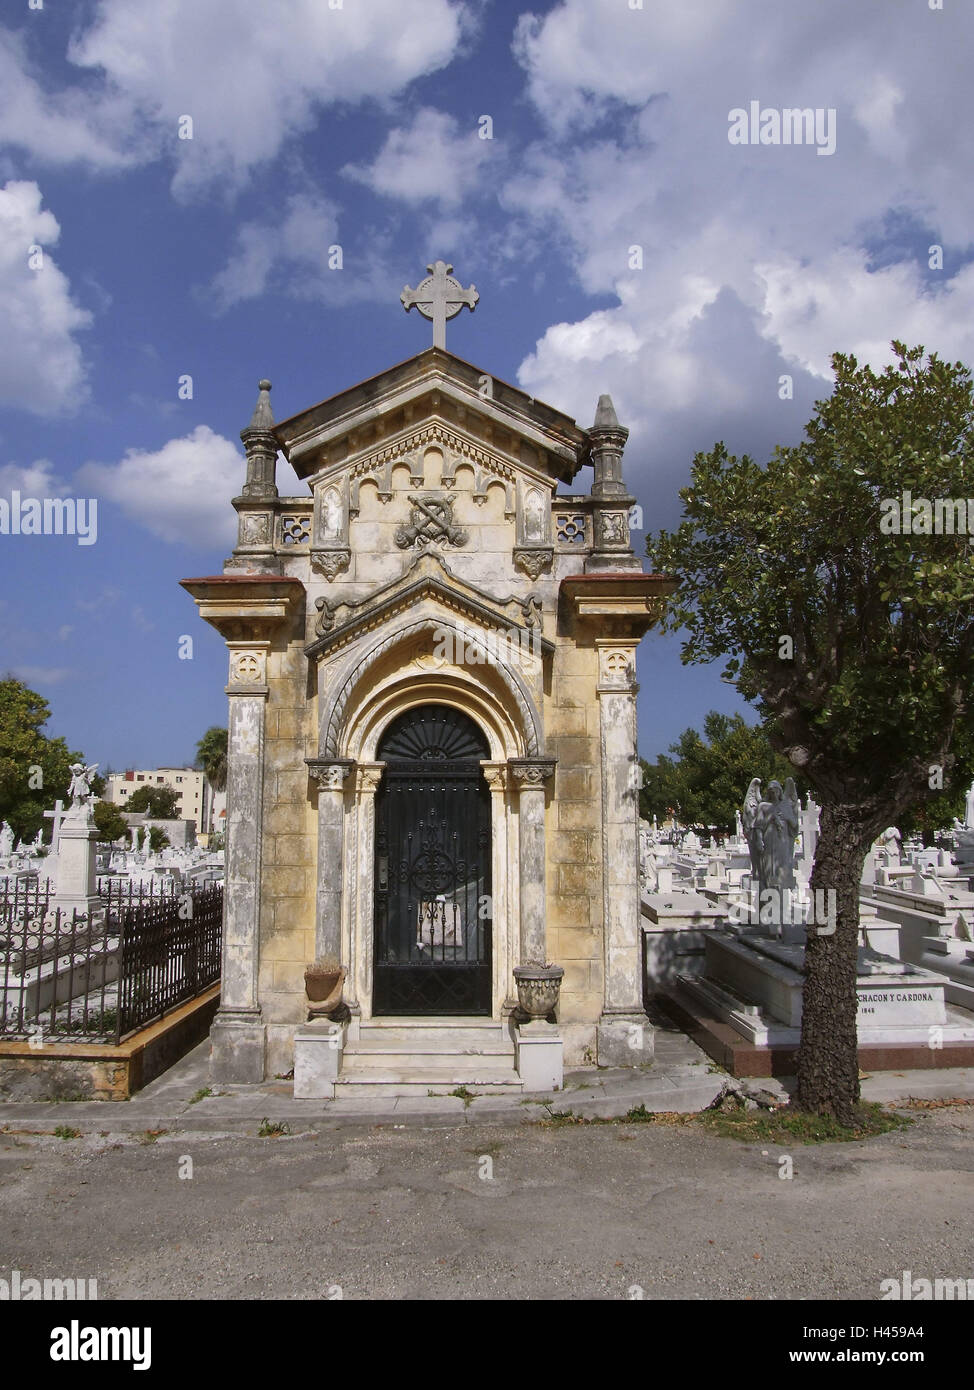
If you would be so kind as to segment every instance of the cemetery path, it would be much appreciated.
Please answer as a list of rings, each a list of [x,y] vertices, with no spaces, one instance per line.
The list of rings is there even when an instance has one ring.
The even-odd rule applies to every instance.
[[[723,1139],[697,1128],[639,1124],[549,1127],[498,1123],[429,1128],[347,1128],[267,1138],[234,1134],[89,1135],[72,1140],[0,1132],[0,1276],[96,1278],[99,1298],[194,1299],[328,1298],[367,1299],[623,1299],[628,1298],[879,1299],[883,1278],[966,1278],[974,1269],[974,1106],[920,1112],[913,1128],[861,1143],[792,1147],[793,1178],[780,1178],[782,1150]]]

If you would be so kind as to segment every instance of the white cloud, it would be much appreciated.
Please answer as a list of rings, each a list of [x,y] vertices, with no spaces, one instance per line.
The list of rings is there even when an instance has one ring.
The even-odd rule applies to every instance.
[[[78,162],[107,171],[124,167],[135,159],[139,153],[133,144],[130,104],[117,94],[102,91],[96,95],[78,88],[59,93],[45,91],[32,69],[22,37],[0,29],[0,140],[4,145],[27,150],[34,158],[57,166]]]
[[[40,414],[70,411],[85,399],[87,392],[82,355],[74,335],[91,321],[91,315],[72,300],[68,279],[55,263],[48,248],[58,242],[61,228],[51,212],[42,209],[42,195],[36,182],[8,182],[0,191],[0,298],[4,312],[4,330],[0,338],[0,402]],[[29,267],[32,256],[37,268]]]
[[[188,435],[170,440],[155,452],[131,448],[117,465],[86,463],[77,476],[100,497],[119,505],[124,514],[164,541],[215,550],[235,544],[237,521],[229,500],[239,494],[245,475],[245,462],[237,445],[201,424]]]
[[[435,202],[446,208],[457,207],[482,181],[482,165],[498,144],[494,139],[481,138],[478,126],[463,128],[452,115],[425,106],[417,112],[408,126],[393,128],[375,159],[369,165],[347,165],[342,172],[378,194],[411,203]]]
[[[360,277],[342,265],[329,269],[329,247],[339,245],[337,210],[333,204],[314,194],[300,194],[289,198],[279,223],[250,221],[239,228],[234,249],[226,265],[213,279],[210,290],[218,310],[223,311],[235,304],[263,295],[270,287],[303,297],[341,302],[346,295],[365,294]]]
[[[893,336],[950,355],[974,359],[974,271],[963,263],[974,223],[974,187],[959,178],[971,91],[964,57],[974,40],[974,10],[956,6],[951,15],[916,5],[893,25],[878,0],[821,0],[813,7],[782,6],[778,0],[690,0],[632,10],[614,0],[564,0],[542,17],[522,16],[513,43],[547,133],[525,152],[521,168],[504,186],[502,200],[515,221],[532,229],[539,265],[554,247],[567,256],[587,293],[616,296],[618,305],[548,329],[518,372],[524,387],[588,422],[600,391],[611,390],[624,423],[634,427],[629,453],[646,476],[648,450],[677,483],[692,451],[740,429],[769,440],[795,438],[829,375],[829,354],[838,349],[885,366]],[[727,114],[754,99],[764,106],[837,109],[837,153],[821,158],[812,148],[730,146]],[[905,224],[910,259],[871,269],[870,246],[892,214]],[[946,246],[945,271],[928,270],[927,242]],[[795,375],[795,402],[785,405],[778,396],[779,373]],[[629,264],[633,246],[641,247],[642,268]]]
[[[417,78],[441,69],[453,58],[473,21],[465,5],[449,0],[348,0],[338,9],[321,0],[279,0],[271,7],[248,0],[222,0],[216,5],[193,0],[153,0],[152,5],[133,5],[130,0],[99,0],[90,24],[73,39],[66,57],[85,72],[78,83],[59,92],[45,92],[30,72],[24,44],[8,33],[2,36],[0,135],[37,158],[59,164],[76,159],[106,170],[166,153],[176,164],[173,191],[184,194],[215,178],[242,184],[256,165],[274,157],[288,138],[311,128],[325,107],[369,99],[389,99]],[[192,117],[193,139],[179,138],[179,120]]]
[[[0,494],[7,495],[15,490],[19,491],[22,497],[61,497],[69,494],[70,486],[67,481],[54,474],[52,462],[41,458],[27,465],[11,463],[0,466]]]

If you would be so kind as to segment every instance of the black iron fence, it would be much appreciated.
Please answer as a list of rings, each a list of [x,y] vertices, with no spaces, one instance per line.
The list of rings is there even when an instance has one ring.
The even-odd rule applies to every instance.
[[[220,978],[223,884],[208,883],[182,888],[153,883],[145,885],[106,880],[101,888],[102,904],[88,915],[57,909],[50,884],[0,884],[0,1036],[42,1041],[98,1041],[117,1042],[203,992]]]

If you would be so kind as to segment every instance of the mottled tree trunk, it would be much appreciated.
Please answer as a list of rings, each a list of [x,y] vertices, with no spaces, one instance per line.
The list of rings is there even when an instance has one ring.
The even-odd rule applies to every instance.
[[[810,883],[811,890],[834,890],[836,895],[836,929],[834,934],[822,934],[822,923],[809,927],[806,950],[801,1041],[798,1054],[798,1087],[794,1102],[797,1109],[834,1117],[842,1124],[852,1124],[859,1099],[856,978],[859,935],[859,885],[870,839],[849,807],[825,804],[821,809],[820,831]]]

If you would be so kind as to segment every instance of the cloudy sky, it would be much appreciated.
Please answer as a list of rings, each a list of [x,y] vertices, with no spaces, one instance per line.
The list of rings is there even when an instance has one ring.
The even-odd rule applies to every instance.
[[[971,179],[973,7],[965,0],[678,0],[561,0],[524,7],[510,0],[78,0],[7,0],[0,38],[0,495],[97,497],[98,542],[83,547],[70,537],[0,536],[0,665],[42,692],[55,710],[50,727],[105,767],[186,762],[207,725],[225,722],[225,650],[176,581],[219,570],[235,538],[231,498],[244,475],[239,435],[266,374],[279,420],[428,346],[429,324],[403,312],[397,296],[441,256],[481,292],[479,308],[449,325],[451,350],[590,424],[600,392],[609,391],[630,434],[625,472],[651,530],[676,524],[693,454],[718,440],[761,457],[799,436],[815,400],[829,392],[829,354],[839,349],[884,366],[892,337],[974,360],[974,184]],[[640,654],[641,753],[652,758],[710,708],[739,707],[714,668],[682,669],[678,642],[649,635]],[[833,123],[834,144],[731,144],[731,111],[811,108]],[[194,660],[178,659],[182,635],[194,636]],[[300,491],[286,465],[278,474],[282,492]],[[342,246],[342,268],[329,268],[328,247]]]

